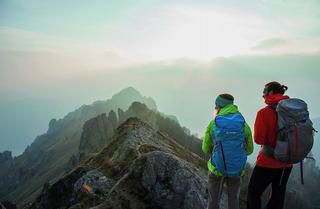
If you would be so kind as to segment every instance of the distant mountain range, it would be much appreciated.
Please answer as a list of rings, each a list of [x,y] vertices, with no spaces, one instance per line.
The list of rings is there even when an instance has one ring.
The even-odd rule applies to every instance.
[[[109,112],[112,110],[117,111],[117,109],[127,110],[133,102],[138,101],[143,103],[153,110],[157,109],[155,101],[153,99],[142,96],[138,91],[131,87],[129,87],[114,95],[112,98],[105,101],[97,101],[90,105],[84,105],[74,111],[69,113],[62,119],[57,120],[53,118],[49,123],[49,127],[47,132],[37,137],[31,145],[26,148],[22,155],[10,159],[10,154],[6,152],[5,157],[6,161],[0,162],[0,195],[1,199],[9,199],[20,204],[37,196],[45,182],[57,180],[68,171],[73,168],[74,159],[78,154],[79,145],[83,124],[88,120],[100,114]]]

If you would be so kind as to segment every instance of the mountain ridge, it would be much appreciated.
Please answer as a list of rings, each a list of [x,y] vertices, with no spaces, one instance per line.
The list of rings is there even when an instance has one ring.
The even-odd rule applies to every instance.
[[[62,208],[68,204],[68,208],[81,208],[86,207],[97,208],[131,208],[135,209],[152,208],[164,208],[168,209],[175,208],[205,208],[206,192],[206,181],[204,180],[206,175],[206,162],[196,155],[186,150],[180,145],[160,132],[154,129],[148,124],[137,118],[130,118],[118,127],[116,132],[109,144],[98,154],[88,159],[85,164],[81,164],[62,179],[53,184],[48,190],[43,192],[32,205],[27,208],[34,209],[47,208],[45,209]],[[105,194],[98,193],[89,200],[90,195],[82,191],[77,191],[74,186],[79,178],[92,169],[97,170],[102,173],[111,185]],[[65,195],[60,195],[54,192],[60,189]],[[64,191],[68,191],[66,195]],[[73,201],[70,206],[71,199]]]
[[[69,113],[63,118],[58,120],[54,119],[50,119],[48,131],[44,134],[37,136],[31,145],[28,146],[22,154],[14,158],[6,168],[0,171],[0,199],[8,199],[17,202],[21,205],[27,197],[35,198],[42,188],[42,185],[51,180],[55,180],[72,168],[74,160],[78,154],[78,149],[83,125],[87,120],[96,116],[101,113],[103,113],[120,108],[125,110],[135,101],[141,101],[151,108],[156,110],[156,105],[153,99],[144,97],[136,90],[130,86],[127,90],[134,93],[133,97],[127,98],[126,88],[115,96],[116,101],[110,99],[89,105],[84,105]],[[28,182],[33,182],[31,186]]]

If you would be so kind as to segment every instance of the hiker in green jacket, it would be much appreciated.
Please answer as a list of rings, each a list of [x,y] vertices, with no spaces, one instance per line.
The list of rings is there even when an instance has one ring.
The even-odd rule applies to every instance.
[[[244,174],[244,170],[247,158],[253,151],[253,144],[251,130],[241,114],[238,110],[237,106],[233,104],[234,100],[233,96],[229,94],[220,94],[215,101],[215,115],[213,120],[208,125],[202,144],[202,152],[211,154],[211,158],[208,162],[208,168],[209,172],[208,179],[208,209],[219,209],[219,205],[224,183],[227,185],[228,205],[228,209],[239,209],[239,199],[241,178]]]

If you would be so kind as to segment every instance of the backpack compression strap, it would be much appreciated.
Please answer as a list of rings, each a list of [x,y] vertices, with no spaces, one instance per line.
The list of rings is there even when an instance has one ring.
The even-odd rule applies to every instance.
[[[303,161],[301,161],[300,164],[300,172],[301,184],[304,184],[303,173]]]
[[[227,171],[227,169],[225,157],[222,143],[221,142],[220,140],[220,144],[222,155],[224,166],[225,171]]]

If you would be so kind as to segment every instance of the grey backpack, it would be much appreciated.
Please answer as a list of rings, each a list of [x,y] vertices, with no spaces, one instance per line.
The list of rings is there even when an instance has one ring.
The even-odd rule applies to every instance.
[[[313,145],[314,137],[313,139],[314,131],[312,121],[310,120],[307,105],[303,100],[294,98],[282,100],[278,103],[276,109],[278,120],[278,129],[277,140],[273,155],[276,160],[287,163],[297,163],[303,161],[311,150]]]

